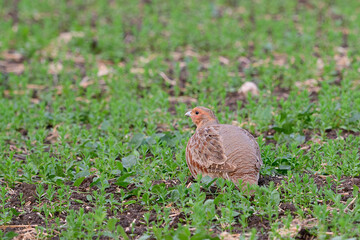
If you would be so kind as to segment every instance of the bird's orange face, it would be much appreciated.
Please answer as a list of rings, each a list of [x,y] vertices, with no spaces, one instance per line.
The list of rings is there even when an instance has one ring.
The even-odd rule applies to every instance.
[[[209,109],[202,107],[195,107],[195,108],[185,114],[187,116],[191,117],[191,118],[193,122],[198,128],[207,123],[211,122],[218,123],[218,121],[213,112]]]

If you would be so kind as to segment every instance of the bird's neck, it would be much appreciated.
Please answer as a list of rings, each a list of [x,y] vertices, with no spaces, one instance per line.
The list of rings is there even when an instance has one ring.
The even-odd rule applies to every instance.
[[[211,119],[207,120],[204,120],[200,122],[197,126],[197,130],[198,129],[211,125],[219,124],[219,121],[216,119]]]

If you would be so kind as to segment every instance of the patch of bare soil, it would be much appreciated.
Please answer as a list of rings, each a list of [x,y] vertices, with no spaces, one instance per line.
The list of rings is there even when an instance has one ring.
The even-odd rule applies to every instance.
[[[230,107],[228,108],[232,111],[234,111],[238,110],[239,104],[240,101],[243,108],[247,103],[246,97],[244,94],[237,92],[228,92],[225,99],[225,106]]]
[[[25,69],[23,62],[24,62],[24,56],[17,52],[13,51],[5,51],[7,52],[0,53],[0,73],[8,74],[9,73],[14,73],[19,75],[23,73]]]
[[[261,133],[261,135],[262,133],[266,143],[266,145],[272,144],[276,144],[277,143],[275,139],[274,140],[274,136],[276,132],[274,129],[270,129],[268,130]],[[258,133],[257,131],[254,135],[254,137],[259,137],[260,135],[259,131]]]
[[[329,129],[325,131],[327,136],[327,138],[332,139],[337,139],[339,137],[343,137],[345,139],[349,137],[350,135],[359,136],[360,136],[360,132],[356,132],[348,130],[341,130],[341,135],[339,130],[331,129]]]
[[[283,99],[286,100],[288,99],[290,91],[290,89],[286,88],[284,88],[279,86],[277,87],[276,87],[272,93],[272,95],[276,96],[277,100]]]

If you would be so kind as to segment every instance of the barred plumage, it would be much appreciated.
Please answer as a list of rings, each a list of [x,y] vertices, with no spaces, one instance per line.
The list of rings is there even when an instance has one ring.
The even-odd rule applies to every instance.
[[[255,139],[250,133],[243,129],[232,125],[220,124],[214,114],[211,110],[203,107],[197,107],[185,114],[191,117],[197,128],[195,134],[190,138],[186,148],[186,161],[192,175],[195,177],[200,174],[214,178],[219,177],[232,180],[237,186],[240,178],[244,184],[258,184],[259,173],[262,163],[259,146]]]

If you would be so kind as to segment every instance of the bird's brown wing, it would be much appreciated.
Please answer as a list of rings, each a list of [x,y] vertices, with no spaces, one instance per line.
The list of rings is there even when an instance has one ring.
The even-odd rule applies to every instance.
[[[195,176],[199,173],[206,174],[210,174],[214,175],[219,174],[223,175],[227,172],[231,172],[235,170],[235,167],[227,163],[227,159],[219,132],[220,125],[213,125],[197,129],[196,133],[191,137],[187,146],[186,153],[187,162],[191,172]]]

